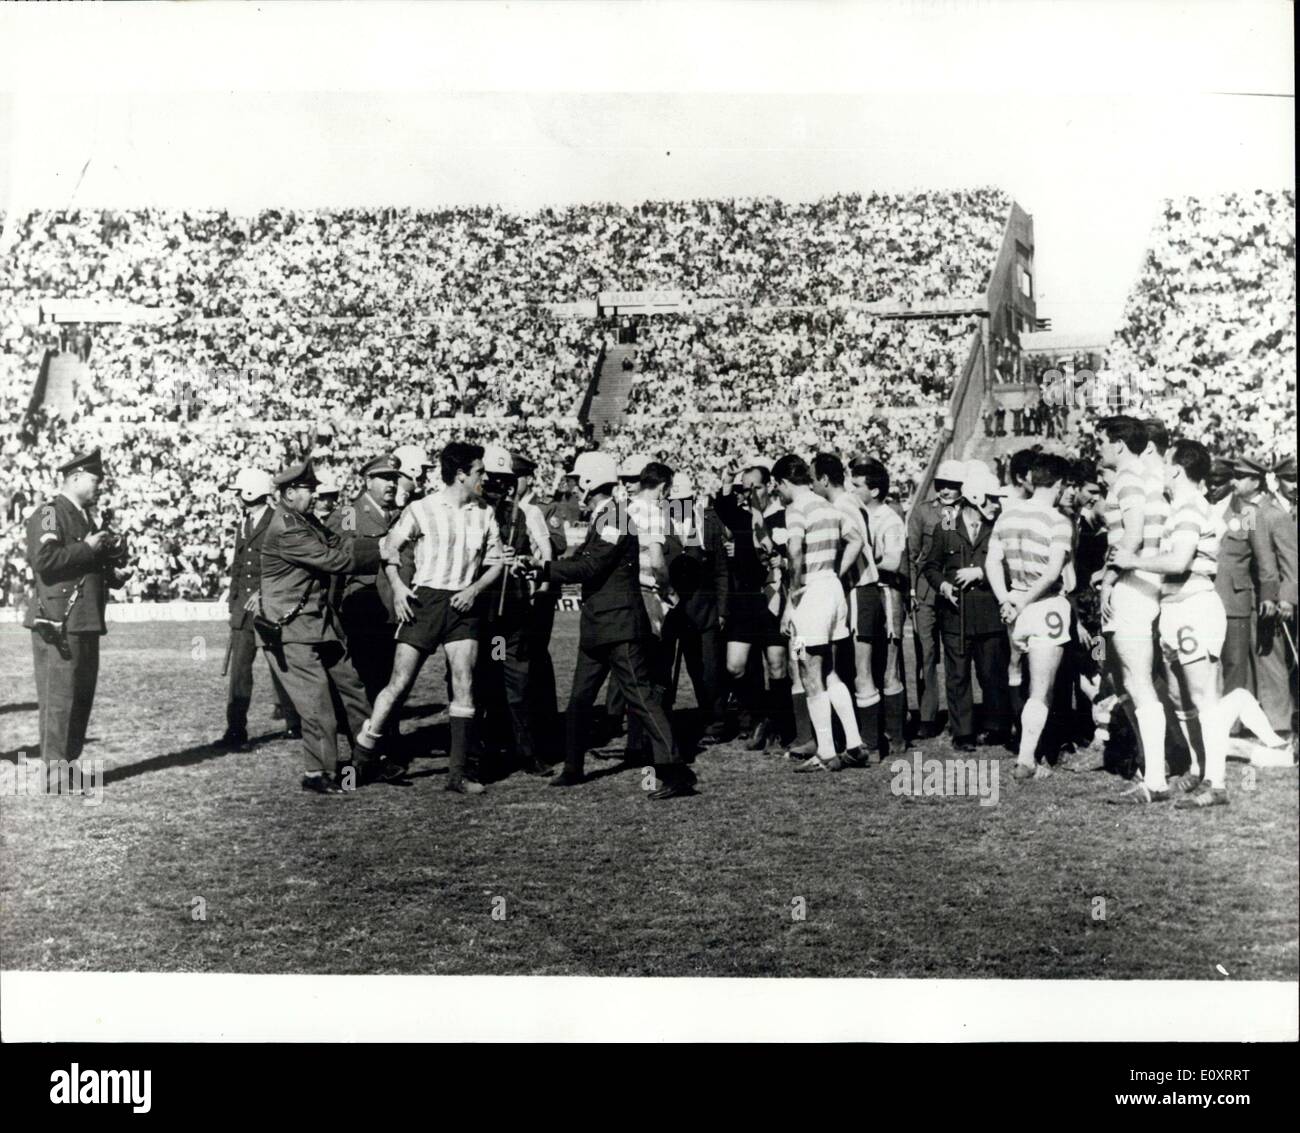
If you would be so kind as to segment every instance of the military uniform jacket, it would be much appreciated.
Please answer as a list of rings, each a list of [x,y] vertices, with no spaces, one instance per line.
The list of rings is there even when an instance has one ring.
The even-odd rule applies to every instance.
[[[241,518],[236,537],[234,556],[232,561],[229,606],[229,620],[231,629],[252,629],[254,614],[245,609],[247,598],[258,591],[261,574],[261,553],[262,541],[275,509],[268,505],[263,510],[250,535],[247,532],[247,518]]]
[[[331,582],[330,602],[348,617],[348,623],[354,633],[361,626],[379,636],[392,636],[388,621],[391,604],[391,588],[383,571],[379,570],[334,577]],[[326,527],[346,541],[359,537],[379,539],[387,534],[391,521],[390,516],[368,492],[363,492],[348,504],[335,510],[326,522]]]
[[[938,594],[944,581],[952,583],[964,608],[966,636],[972,636],[1005,632],[998,604],[985,578],[964,588],[957,588],[956,571],[962,568],[974,566],[984,570],[993,523],[982,517],[978,539],[972,544],[961,509],[955,508],[943,517],[933,532],[922,573],[935,595],[934,601],[940,632],[955,635],[962,631],[962,611]]]
[[[488,611],[490,617],[496,620],[498,607],[501,607],[501,621],[516,626],[527,614],[531,606],[530,586],[523,576],[512,571],[503,573],[483,599],[490,599]],[[512,547],[517,556],[527,556],[534,553],[529,533],[526,514],[514,503],[495,509],[503,547]],[[503,584],[505,588],[505,601],[500,602]]]
[[[730,535],[713,509],[693,507],[691,519],[691,533],[684,543],[671,522],[668,526],[664,550],[670,585],[678,597],[680,614],[697,630],[713,629],[718,625],[719,615],[725,612],[729,592],[730,570],[724,544]]]
[[[625,508],[608,500],[594,516],[584,540],[571,557],[548,563],[546,576],[553,585],[581,583],[583,601],[580,626],[580,641],[584,649],[651,637],[651,630],[639,583],[639,543],[632,530]]]
[[[1272,531],[1277,522],[1290,522],[1277,509],[1251,502],[1245,503],[1233,495],[1222,517],[1226,526],[1220,545],[1215,585],[1228,617],[1250,617],[1255,614],[1257,601],[1277,600],[1279,591],[1279,570]]]
[[[310,515],[297,513],[277,505],[263,537],[260,590],[263,616],[271,621],[286,617],[306,595],[306,601],[300,613],[282,627],[282,640],[286,643],[311,643],[342,640],[327,596],[332,575],[374,573],[381,561],[378,540],[360,535],[347,540]]]
[[[942,505],[936,500],[930,500],[919,504],[908,528],[908,556],[911,562],[913,592],[918,603],[935,604],[939,595],[924,574],[924,565],[929,554],[935,533],[940,527],[947,512],[956,513],[959,509]]]
[[[69,633],[90,633],[102,635],[106,632],[104,614],[109,589],[120,587],[127,577],[120,565],[109,563],[101,551],[98,555],[84,540],[97,529],[97,525],[68,498],[60,494],[37,507],[28,519],[26,527],[27,555],[34,577],[33,594],[24,625],[31,629],[38,614],[57,621],[63,618],[78,581],[85,578],[81,593],[69,616],[66,628]]]

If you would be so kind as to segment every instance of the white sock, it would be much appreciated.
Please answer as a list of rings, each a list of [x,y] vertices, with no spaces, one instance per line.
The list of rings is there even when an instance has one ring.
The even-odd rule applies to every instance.
[[[852,696],[847,686],[833,672],[827,679],[827,693],[835,715],[839,718],[844,732],[847,750],[851,750],[862,746],[862,740],[858,729]]]
[[[877,690],[870,694],[855,694],[855,704],[861,707],[869,707],[880,703],[881,699],[881,693]]]
[[[818,755],[827,760],[835,755],[833,739],[831,701],[825,690],[821,692],[807,695],[807,706],[817,740]]]
[[[1226,764],[1229,742],[1229,733],[1232,717],[1223,711],[1223,705],[1221,701],[1200,716],[1205,755],[1204,780],[1215,788],[1226,788]]]
[[[1200,765],[1200,760],[1190,727],[1190,722],[1195,719],[1199,719],[1198,713],[1194,710],[1190,712],[1176,712],[1176,717],[1188,748],[1190,759],[1189,773],[1194,776],[1198,776],[1201,770]],[[1203,738],[1206,725],[1202,719],[1201,726]]]
[[[1018,763],[1031,768],[1035,766],[1035,751],[1049,715],[1048,706],[1043,702],[1033,699],[1027,699],[1021,714],[1021,733],[1018,756]]]
[[[1165,770],[1165,755],[1164,750],[1166,723],[1163,704],[1156,702],[1133,710],[1144,755],[1144,782],[1149,791],[1166,791],[1168,786]]]

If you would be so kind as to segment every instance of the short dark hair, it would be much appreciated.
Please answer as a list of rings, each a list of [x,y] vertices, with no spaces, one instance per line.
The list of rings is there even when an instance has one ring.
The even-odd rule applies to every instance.
[[[851,474],[864,480],[868,488],[877,493],[877,498],[883,500],[889,492],[890,484],[890,475],[883,463],[877,459],[869,457],[853,460],[851,467]]]
[[[1067,479],[1070,470],[1069,463],[1064,457],[1053,453],[1037,453],[1030,468],[1030,480],[1034,488],[1053,487]]]
[[[825,477],[834,487],[842,487],[845,482],[845,472],[843,463],[839,457],[830,453],[821,452],[814,456],[812,467],[815,477],[819,479]]]
[[[1072,462],[1069,474],[1067,478],[1069,483],[1078,486],[1093,484],[1100,486],[1101,482],[1100,474],[1095,466],[1091,461],[1080,459]]]
[[[1209,483],[1213,462],[1209,450],[1201,442],[1190,439],[1180,439],[1174,443],[1170,459],[1173,464],[1182,467],[1193,482],[1200,483]]]
[[[1161,420],[1154,418],[1149,418],[1142,422],[1147,434],[1147,440],[1149,444],[1154,444],[1158,453],[1164,455],[1169,445],[1170,439],[1168,429]]]
[[[741,470],[742,476],[751,472],[755,472],[759,473],[761,483],[765,486],[771,481],[771,471],[766,467],[762,465],[755,465]]]
[[[1123,414],[1107,418],[1100,422],[1098,427],[1110,443],[1121,442],[1129,452],[1135,455],[1141,455],[1148,442],[1148,433],[1145,425],[1135,418]]]
[[[1008,474],[1013,483],[1018,483],[1023,481],[1029,473],[1039,453],[1035,447],[1027,447],[1019,450],[1010,456],[1008,467]]]
[[[661,462],[652,461],[644,465],[638,480],[640,488],[653,488],[671,484],[674,476],[674,470]]]
[[[459,472],[468,473],[475,461],[481,460],[484,454],[483,446],[467,442],[451,441],[443,448],[439,456],[441,478],[445,484],[450,485],[455,482],[456,476]]]
[[[810,486],[812,482],[812,476],[806,461],[794,454],[786,454],[777,461],[772,470],[772,478],[797,485]]]

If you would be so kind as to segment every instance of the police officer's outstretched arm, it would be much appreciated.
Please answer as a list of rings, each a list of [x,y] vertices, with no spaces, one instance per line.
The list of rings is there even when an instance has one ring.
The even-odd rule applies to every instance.
[[[625,524],[621,532],[611,516],[601,528],[601,537],[589,542],[572,558],[553,560],[547,564],[545,577],[555,584],[576,583],[584,584],[603,577],[615,568],[624,554],[629,536]]]
[[[336,574],[364,573],[377,569],[380,563],[379,541],[371,537],[358,536],[346,540],[333,533],[313,528],[303,522],[285,531],[279,540],[277,550],[279,555],[288,562],[325,573]]]

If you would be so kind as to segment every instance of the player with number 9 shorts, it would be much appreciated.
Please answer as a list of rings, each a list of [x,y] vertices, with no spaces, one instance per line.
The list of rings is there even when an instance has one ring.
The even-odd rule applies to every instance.
[[[1227,628],[1226,612],[1217,591],[1209,590],[1189,594],[1177,600],[1166,599],[1161,603],[1159,618],[1159,640],[1165,656],[1171,663],[1189,664],[1201,660],[1217,661],[1221,656]]]
[[[1013,657],[1027,653],[1032,645],[1049,645],[1063,647],[1068,643],[1071,613],[1068,601],[1063,595],[1055,595],[1034,602],[1021,611],[1015,621],[1011,634]]]

